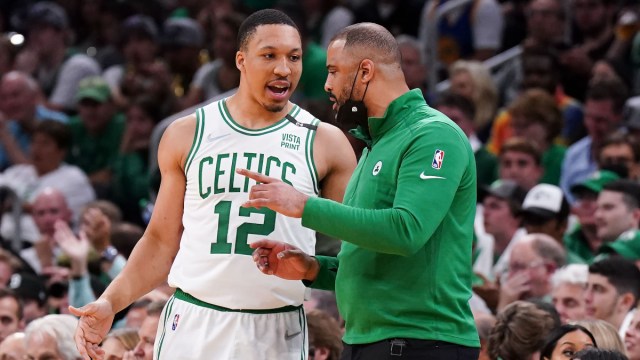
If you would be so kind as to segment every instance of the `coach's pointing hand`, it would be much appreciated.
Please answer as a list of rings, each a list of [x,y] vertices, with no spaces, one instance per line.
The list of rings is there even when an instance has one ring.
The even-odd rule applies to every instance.
[[[283,242],[268,240],[260,240],[250,244],[251,248],[256,249],[253,254],[253,260],[261,271],[266,274],[275,275],[281,278],[289,280],[307,280],[311,281],[315,280],[319,269],[319,265],[316,259],[293,246]]]
[[[242,205],[244,207],[253,207],[257,208],[266,207],[277,212],[289,217],[298,218],[302,217],[304,207],[308,199],[308,196],[296,190],[293,186],[289,185],[278,179],[266,176],[262,174],[244,169],[236,169],[237,173],[253,179],[259,183],[251,188],[249,195],[249,200]]]

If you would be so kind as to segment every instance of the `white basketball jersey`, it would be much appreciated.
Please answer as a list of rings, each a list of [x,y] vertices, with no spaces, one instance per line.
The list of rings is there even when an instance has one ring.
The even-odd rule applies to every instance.
[[[287,242],[310,254],[315,254],[315,232],[302,226],[301,219],[289,218],[266,208],[257,209],[240,207],[248,198],[248,194],[255,181],[235,173],[235,168],[244,168],[282,180],[308,196],[318,196],[318,178],[313,159],[313,143],[319,121],[295,104],[286,118],[266,128],[255,130],[242,127],[231,116],[223,99],[196,110],[197,125],[193,144],[186,161],[185,168],[187,183],[184,204],[183,224],[184,228],[179,250],[171,269],[168,280],[170,285],[178,288],[202,301],[231,309],[272,309],[302,303],[305,289],[301,281],[292,281],[262,274],[257,268],[251,256],[252,250],[248,244],[264,238]]]

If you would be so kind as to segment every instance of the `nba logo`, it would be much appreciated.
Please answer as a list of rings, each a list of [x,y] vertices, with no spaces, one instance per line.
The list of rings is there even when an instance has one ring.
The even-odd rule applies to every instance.
[[[179,314],[175,314],[172,326],[172,330],[175,331],[178,325],[179,318]]]
[[[432,163],[432,168],[438,170],[440,169],[442,165],[445,152],[439,149],[435,149],[437,150],[435,151]]]

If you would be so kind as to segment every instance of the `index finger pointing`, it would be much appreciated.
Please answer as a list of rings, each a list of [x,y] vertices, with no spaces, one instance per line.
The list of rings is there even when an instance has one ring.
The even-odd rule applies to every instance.
[[[278,179],[266,176],[257,172],[254,172],[246,169],[236,168],[236,173],[250,178],[260,183],[264,183],[266,184],[278,181]]]

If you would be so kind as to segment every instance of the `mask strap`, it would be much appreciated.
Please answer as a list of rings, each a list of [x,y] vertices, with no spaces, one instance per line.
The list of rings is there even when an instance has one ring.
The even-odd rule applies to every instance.
[[[358,74],[360,69],[360,64],[356,72],[354,79],[352,83],[352,86],[349,97],[349,100],[352,100],[353,90],[354,92],[355,83],[357,79]]]

